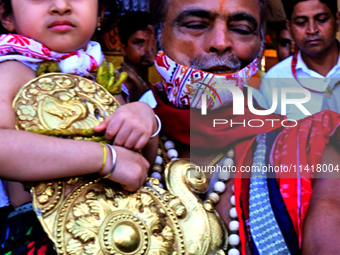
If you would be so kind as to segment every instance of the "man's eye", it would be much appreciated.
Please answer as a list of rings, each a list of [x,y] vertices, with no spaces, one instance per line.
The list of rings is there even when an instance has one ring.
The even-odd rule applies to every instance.
[[[248,35],[253,33],[253,31],[250,27],[243,25],[239,25],[241,26],[233,26],[229,28],[232,31],[238,33],[242,35]]]
[[[289,45],[289,43],[285,42],[281,42],[280,45],[282,47],[288,47]]]
[[[200,22],[190,22],[183,25],[183,26],[189,29],[200,30],[200,29],[204,29],[208,27],[208,24]]]
[[[321,17],[317,19],[318,22],[323,23],[327,21],[329,19],[325,17]]]
[[[306,23],[306,21],[304,20],[296,20],[295,23],[296,25],[301,26],[305,25]]]

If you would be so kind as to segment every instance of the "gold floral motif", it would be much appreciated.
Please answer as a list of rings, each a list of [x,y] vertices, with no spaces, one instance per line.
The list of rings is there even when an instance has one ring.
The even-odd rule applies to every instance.
[[[63,188],[61,184],[61,182],[49,181],[51,182],[41,182],[34,186],[32,189],[36,197],[36,198],[40,205],[39,211],[40,211],[46,216],[52,213],[55,209],[58,204],[61,203],[61,200],[63,192]]]
[[[100,103],[108,105],[112,104],[112,96],[110,96],[106,93],[105,93],[104,89],[95,94],[95,99],[99,101]]]
[[[63,77],[55,79],[55,83],[59,86],[58,87],[65,89],[69,89],[74,87],[75,85],[75,83],[70,78],[63,76]]]
[[[94,93],[96,90],[96,86],[92,83],[86,80],[82,80],[81,82],[80,80],[79,87],[86,93]]]
[[[40,195],[38,196],[38,200],[40,204],[46,204],[49,200],[49,198],[53,196],[54,192],[53,188],[51,186],[53,185],[51,184],[49,185],[48,185],[44,192]]]
[[[39,94],[39,90],[34,87],[33,86],[30,90],[29,88],[29,93],[33,96],[35,96]]]
[[[33,120],[33,119],[36,114],[36,112],[34,108],[30,105],[22,105],[18,107],[17,114],[19,119],[23,121],[29,121]]]
[[[49,78],[40,78],[37,83],[37,86],[41,89],[46,91],[50,91],[51,90],[55,87],[55,83],[52,80],[52,78],[47,77]]]

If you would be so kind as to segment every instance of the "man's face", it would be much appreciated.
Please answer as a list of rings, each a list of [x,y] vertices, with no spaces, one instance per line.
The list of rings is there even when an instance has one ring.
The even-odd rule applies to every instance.
[[[278,60],[281,61],[287,58],[291,55],[293,55],[295,47],[295,43],[287,29],[282,29],[279,35],[277,49]]]
[[[161,46],[164,52],[172,59],[180,64],[202,70],[215,73],[232,73],[239,70],[249,64],[258,55],[261,43],[260,34],[260,6],[258,1],[238,0],[168,0],[171,7],[167,12],[161,36]]]
[[[318,0],[309,0],[300,2],[294,6],[294,9],[288,26],[295,42],[302,51],[309,55],[318,55],[324,53],[332,44],[336,38],[336,33],[338,29],[338,24],[339,20],[334,17],[329,8]]]
[[[156,45],[155,36],[153,30],[148,29],[142,30],[137,31],[133,34],[131,36],[128,40],[126,45],[122,45],[122,52],[128,62],[136,66],[142,66],[149,67],[153,65],[156,55]]]

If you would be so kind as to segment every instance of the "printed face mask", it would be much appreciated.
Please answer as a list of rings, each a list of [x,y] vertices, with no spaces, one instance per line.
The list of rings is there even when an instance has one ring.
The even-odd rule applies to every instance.
[[[233,101],[233,97],[230,91],[225,88],[216,88],[216,85],[232,85],[237,87],[242,90],[244,85],[250,77],[256,74],[257,68],[258,58],[256,58],[247,66],[238,72],[230,74],[217,74],[211,73],[181,65],[173,61],[163,52],[159,52],[155,62],[156,69],[162,78],[162,83],[167,95],[169,101],[177,108],[201,108],[202,100],[201,102],[202,94],[207,94],[207,106],[210,110],[219,108],[221,106],[227,105]]]

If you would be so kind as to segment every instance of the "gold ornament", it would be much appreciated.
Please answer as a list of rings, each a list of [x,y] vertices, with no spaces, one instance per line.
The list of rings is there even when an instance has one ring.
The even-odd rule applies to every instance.
[[[55,73],[42,75],[23,86],[13,101],[13,108],[17,116],[16,121],[16,128],[42,134],[55,136],[86,137],[89,139],[94,136],[93,127],[99,125],[103,120],[114,112],[119,105],[117,100],[101,86],[94,82],[78,76]]]
[[[122,189],[120,185],[94,175],[62,179],[31,184],[34,210],[45,231],[53,242],[58,255],[107,255],[111,254],[162,255],[189,255],[224,254],[228,241],[226,228],[209,199],[203,203],[195,193],[203,193],[207,188],[206,175],[194,173],[195,167],[187,160],[176,160],[166,164],[165,179],[168,190],[160,189],[158,179],[150,178],[145,186],[134,193],[130,193]],[[105,140],[93,132],[93,128],[115,111],[119,104],[110,93],[98,84],[81,77],[63,74],[46,74],[29,82],[20,90],[13,103],[13,108],[16,114],[16,128],[53,136],[61,136],[74,139],[85,139],[99,141]]]

